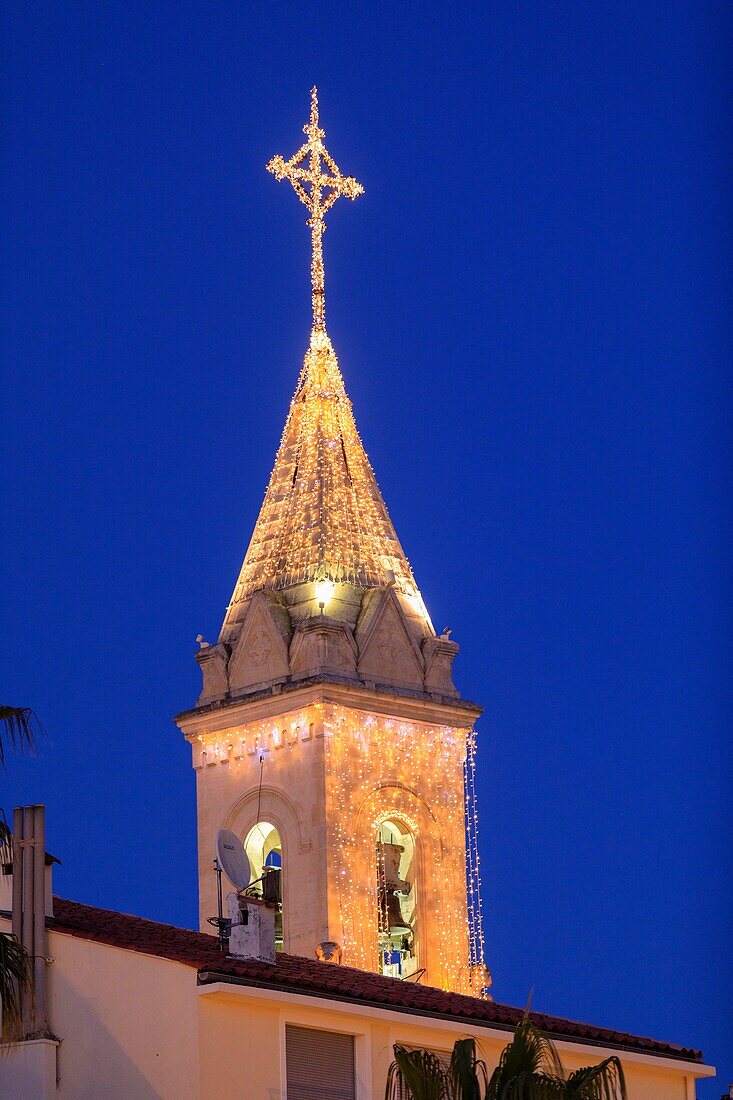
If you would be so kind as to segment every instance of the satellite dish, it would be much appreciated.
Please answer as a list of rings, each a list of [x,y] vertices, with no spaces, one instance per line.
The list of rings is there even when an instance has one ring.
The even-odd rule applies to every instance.
[[[251,870],[249,860],[242,843],[238,836],[230,830],[223,829],[218,832],[216,846],[219,865],[232,883],[240,892],[249,886],[251,879]]]

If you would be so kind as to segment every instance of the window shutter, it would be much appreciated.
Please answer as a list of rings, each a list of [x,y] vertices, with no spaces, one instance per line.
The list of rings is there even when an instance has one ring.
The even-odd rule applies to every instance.
[[[354,1036],[286,1025],[286,1064],[287,1100],[356,1100],[354,1041]]]

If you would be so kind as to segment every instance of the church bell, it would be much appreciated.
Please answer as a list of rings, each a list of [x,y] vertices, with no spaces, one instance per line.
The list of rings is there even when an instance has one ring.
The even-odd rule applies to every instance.
[[[265,872],[263,876],[262,885],[263,900],[269,904],[280,904],[282,900],[281,883],[281,870],[278,868],[265,868]]]
[[[377,846],[378,864],[380,881],[378,890],[379,912],[379,931],[390,936],[404,934],[412,932],[411,926],[402,913],[401,897],[405,897],[410,893],[411,885],[399,877],[399,864],[404,848],[396,844],[381,842]]]

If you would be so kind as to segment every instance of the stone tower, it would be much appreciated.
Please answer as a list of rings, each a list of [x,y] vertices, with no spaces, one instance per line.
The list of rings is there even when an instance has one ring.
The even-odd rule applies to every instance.
[[[204,687],[195,707],[175,719],[192,747],[197,779],[200,906],[201,927],[216,912],[215,843],[218,829],[229,828],[241,838],[250,861],[254,888],[282,898],[278,936],[285,951],[311,956],[325,940],[340,944],[344,964],[466,992],[487,986],[488,978],[469,936],[466,869],[465,768],[479,707],[460,699],[450,673],[458,647],[446,634],[437,637],[361,443],[334,349],[326,332],[322,253],[323,215],[340,194],[354,199],[363,189],[350,177],[343,177],[323,145],[314,90],[306,142],[289,162],[277,157],[267,166],[277,178],[288,178],[308,209],[313,241],[313,329],[267,490],[217,644],[202,644],[197,656]]]

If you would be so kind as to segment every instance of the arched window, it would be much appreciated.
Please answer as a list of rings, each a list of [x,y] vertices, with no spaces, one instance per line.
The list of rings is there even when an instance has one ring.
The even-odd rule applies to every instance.
[[[417,914],[417,890],[415,880],[417,866],[415,839],[409,828],[397,819],[389,818],[380,824],[377,831],[376,857],[377,871],[378,923],[380,969],[383,974],[401,978],[408,977],[418,969],[417,946],[418,921]]]
[[[277,904],[275,925],[276,949],[282,951],[283,941],[282,885],[283,868],[281,839],[275,826],[268,822],[263,821],[257,823],[249,832],[244,842],[245,851],[249,860],[252,873],[252,884],[247,892],[263,898],[267,901]]]

